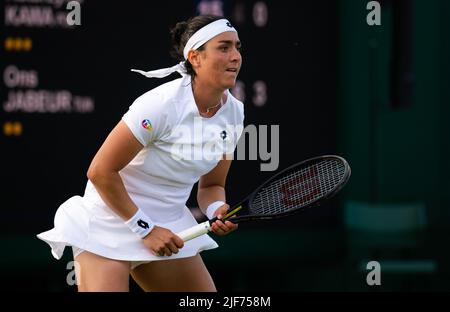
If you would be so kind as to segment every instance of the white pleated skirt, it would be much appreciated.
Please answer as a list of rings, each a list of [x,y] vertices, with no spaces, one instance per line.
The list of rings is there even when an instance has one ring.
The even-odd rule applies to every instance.
[[[202,251],[219,247],[217,243],[206,234],[186,242],[176,255],[169,256],[156,256],[143,244],[143,240],[129,229],[121,218],[105,205],[94,204],[80,196],[74,196],[69,199],[58,208],[54,220],[54,229],[41,233],[36,236],[50,245],[52,254],[57,260],[62,257],[65,247],[72,246],[107,258],[126,261],[150,261],[167,260],[194,256]],[[156,225],[167,228],[176,233],[192,226],[198,223],[185,205],[180,218],[166,223],[155,222]]]

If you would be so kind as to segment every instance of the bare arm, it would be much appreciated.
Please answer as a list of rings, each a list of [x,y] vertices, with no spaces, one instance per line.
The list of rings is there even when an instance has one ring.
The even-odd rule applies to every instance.
[[[88,170],[87,176],[91,181],[102,198],[110,208],[125,220],[127,220],[134,216],[139,209],[128,194],[119,173],[137,154],[143,147],[141,143],[136,139],[126,124],[121,120],[111,132],[95,156]],[[169,230],[156,225],[151,232],[144,239],[144,243],[154,254],[170,256],[174,253],[178,253],[178,249],[183,247],[183,241],[177,236]]]
[[[226,202],[225,189],[226,179],[231,163],[231,158],[227,157],[219,162],[215,168],[205,175],[200,178],[198,187],[197,200],[200,208],[205,214],[208,205],[216,201],[221,201]],[[229,221],[222,222],[221,220],[218,220],[210,226],[215,234],[222,235],[226,234],[238,228],[237,224],[234,224]],[[229,208],[228,204],[223,205],[215,211],[215,216],[223,216]]]
[[[92,161],[88,170],[87,176],[94,185],[101,197],[110,208],[125,220],[130,219],[137,211],[137,207],[128,194],[119,173],[137,154],[143,147],[141,143],[137,140],[124,122],[120,121],[108,136]]]
[[[213,170],[208,173],[204,175],[200,178],[198,187],[197,200],[200,208],[204,213],[208,205],[215,201],[220,200],[226,202],[225,189],[226,179],[229,169],[231,165],[231,160],[227,159],[222,159]]]

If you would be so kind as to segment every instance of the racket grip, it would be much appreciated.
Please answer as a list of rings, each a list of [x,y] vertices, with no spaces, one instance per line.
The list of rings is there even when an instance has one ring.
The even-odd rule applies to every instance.
[[[177,234],[184,242],[205,234],[209,232],[211,229],[210,221],[206,221],[197,225],[187,229]]]

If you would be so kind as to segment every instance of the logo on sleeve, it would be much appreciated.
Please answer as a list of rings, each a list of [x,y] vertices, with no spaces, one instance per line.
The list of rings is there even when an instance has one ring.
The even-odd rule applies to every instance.
[[[145,119],[144,119],[141,124],[142,124],[142,127],[149,131],[152,131],[152,125],[150,121],[151,120]]]

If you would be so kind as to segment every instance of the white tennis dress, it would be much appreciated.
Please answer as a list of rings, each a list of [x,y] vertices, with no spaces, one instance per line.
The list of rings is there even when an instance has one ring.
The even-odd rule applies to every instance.
[[[162,85],[145,93],[136,100],[122,118],[134,135],[145,146],[128,165],[119,173],[132,200],[157,225],[167,228],[176,233],[197,224],[195,219],[186,205],[193,186],[201,176],[213,169],[223,155],[232,153],[242,132],[244,119],[243,104],[235,98],[227,90],[227,100],[212,118],[201,118],[193,96],[190,76],[185,76]],[[62,204],[56,212],[53,229],[36,235],[50,245],[54,257],[60,260],[66,246],[73,246],[112,259],[134,261],[147,261],[173,259],[193,256],[201,251],[218,247],[217,243],[206,234],[187,242],[178,254],[162,257],[153,255],[144,245],[142,239],[125,225],[124,220],[112,211],[100,197],[92,183],[88,180],[84,196],[73,196]]]

